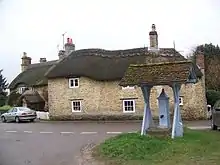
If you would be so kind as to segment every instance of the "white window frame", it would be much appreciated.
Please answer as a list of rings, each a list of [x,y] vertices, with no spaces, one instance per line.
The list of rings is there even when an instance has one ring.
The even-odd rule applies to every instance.
[[[78,88],[79,87],[79,78],[69,78],[69,88]],[[78,82],[78,86],[75,86],[75,81],[76,79]],[[71,85],[71,81],[73,81],[74,83],[73,82],[74,85],[72,87]]]
[[[75,100],[71,101],[72,112],[82,112],[82,104],[81,100]],[[74,103],[75,102],[79,102],[80,104],[80,110],[74,110],[73,102]]]
[[[179,105],[183,105],[183,97],[181,95],[179,98]]]
[[[122,87],[122,90],[131,89],[132,89],[132,90],[136,88],[133,86],[125,86],[127,87]]]
[[[19,87],[18,92],[21,94],[23,94],[25,89],[27,88],[25,87]]]
[[[135,107],[136,109],[135,100],[127,99],[128,100],[123,100],[123,113],[135,113]],[[126,111],[125,108],[125,102],[133,102],[133,111]]]

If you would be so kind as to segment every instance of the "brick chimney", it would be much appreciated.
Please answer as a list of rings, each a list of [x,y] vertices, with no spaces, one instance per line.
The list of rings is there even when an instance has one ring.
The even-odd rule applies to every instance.
[[[64,58],[70,54],[74,51],[75,51],[75,44],[73,44],[72,39],[73,38],[67,38],[67,42],[65,43],[64,48],[66,50],[60,50],[58,54],[59,58],[60,59]]]
[[[149,50],[152,51],[158,51],[158,34],[157,33],[155,24],[152,24],[152,28],[151,26],[152,30],[149,32],[150,46]]]
[[[65,56],[65,51],[64,50],[60,50],[58,54],[59,58],[59,59],[63,59]]]
[[[46,62],[47,62],[46,58],[40,58],[39,62],[41,63]]]
[[[75,44],[73,44],[72,39],[73,38],[67,38],[67,43],[64,45],[65,49],[65,54],[68,55],[72,52],[75,51]]]
[[[26,52],[23,52],[23,55],[21,59],[22,59],[21,68],[21,72],[25,71],[25,69],[26,71],[28,67],[31,63],[31,59],[32,61],[31,57],[28,57]]]
[[[202,52],[198,52],[196,55],[196,63],[197,65],[201,70],[204,75],[205,65],[205,60],[204,53]]]

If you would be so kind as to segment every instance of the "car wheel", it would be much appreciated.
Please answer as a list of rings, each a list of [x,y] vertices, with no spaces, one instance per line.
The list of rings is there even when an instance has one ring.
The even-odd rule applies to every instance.
[[[18,123],[20,122],[19,117],[17,115],[15,118],[15,122]]]
[[[3,115],[1,118],[2,122],[4,122],[5,124],[6,120],[4,116]]]
[[[214,123],[212,119],[211,122],[211,129],[213,130],[217,130],[218,128]]]

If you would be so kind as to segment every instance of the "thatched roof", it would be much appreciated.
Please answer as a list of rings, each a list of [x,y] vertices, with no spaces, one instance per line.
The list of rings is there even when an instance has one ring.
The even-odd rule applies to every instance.
[[[196,79],[196,75],[199,76],[199,73],[196,74],[195,68],[195,66],[192,62],[188,61],[178,61],[174,62],[170,62],[149,64],[132,64],[130,65],[125,73],[124,77],[121,79],[120,84],[122,86],[130,86],[146,84],[147,85],[173,85],[171,84],[175,82],[178,83],[187,83],[189,79]]]
[[[180,60],[186,59],[173,49],[162,49],[157,53],[149,52],[147,48],[135,48],[137,49],[118,50],[112,51],[100,49],[92,49],[78,50],[73,52],[66,58],[52,67],[46,75],[48,78],[67,77],[76,77],[83,76],[91,78],[97,80],[104,80],[108,81],[113,80],[119,80],[123,77],[124,73],[127,69],[130,64],[138,64],[145,63],[149,61],[151,63],[150,59],[163,58],[169,61]]]
[[[37,91],[28,90],[26,91],[21,95],[19,99],[24,99],[29,103],[40,103],[44,102],[43,98],[41,97]]]
[[[10,89],[14,89],[20,85],[18,84],[25,84],[28,86],[34,86],[47,85],[48,78],[69,77],[77,77],[84,76],[96,80],[104,81],[119,80],[123,77],[125,72],[130,64],[138,64],[160,62],[164,62],[181,61],[186,59],[173,48],[160,48],[157,53],[151,52],[147,48],[140,48],[121,50],[115,50],[93,49],[85,49],[77,50],[73,52],[68,56],[61,60],[50,61],[42,63],[32,64],[29,66],[27,70],[19,74],[11,83],[9,87]],[[199,73],[199,69],[197,68],[197,69]]]
[[[43,85],[47,85],[47,79],[44,75],[52,65],[56,63],[58,61],[54,60],[56,61],[50,61],[41,63],[31,64],[28,68],[28,69],[21,73],[10,83],[9,88],[10,89],[15,89],[20,84],[24,84],[28,86],[34,86]]]

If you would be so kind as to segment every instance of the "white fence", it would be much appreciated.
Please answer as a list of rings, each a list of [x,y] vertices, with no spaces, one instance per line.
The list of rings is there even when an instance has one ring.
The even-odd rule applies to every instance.
[[[44,112],[36,111],[37,115],[37,119],[49,120],[49,112]]]

